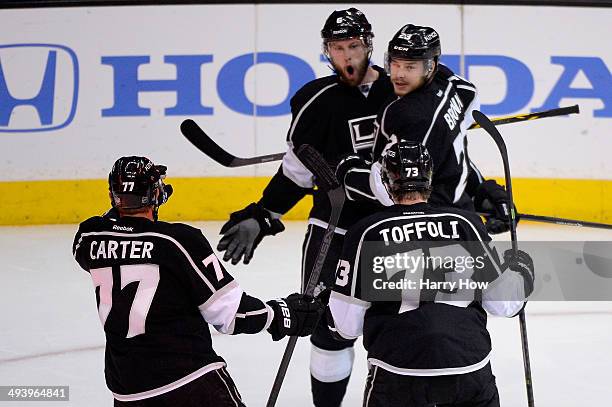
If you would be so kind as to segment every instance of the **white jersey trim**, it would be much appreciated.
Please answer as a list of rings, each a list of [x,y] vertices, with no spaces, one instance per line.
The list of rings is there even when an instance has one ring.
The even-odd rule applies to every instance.
[[[370,176],[369,180],[370,188],[379,202],[386,206],[390,206],[394,205],[394,203],[389,195],[387,190],[382,181],[381,172],[381,165],[379,161],[373,163],[370,171]]]
[[[434,376],[453,375],[470,373],[479,370],[488,364],[491,356],[491,351],[485,358],[479,362],[467,366],[450,368],[428,369],[414,369],[400,368],[389,364],[374,358],[368,358],[368,362],[373,366],[377,366],[389,372],[400,375],[413,376]]]
[[[402,215],[383,219],[369,226],[361,234],[355,257],[352,264],[353,266],[354,274],[351,287],[351,296],[355,296],[358,267],[361,249],[364,237],[367,232],[379,225],[386,222],[404,219],[411,219],[427,217],[437,218],[438,217],[449,216],[458,218],[466,222],[471,228],[479,240],[484,250],[490,258],[493,265],[499,276],[502,272],[498,264],[493,259],[495,258],[487,244],[483,241],[481,235],[473,224],[466,218],[460,215],[453,213],[438,213],[440,214]]]
[[[314,218],[309,218],[308,222],[309,224],[327,229],[329,225],[328,223],[318,219]],[[344,235],[348,232],[346,231],[348,230],[337,227],[334,229],[334,233],[341,234],[339,235]]]
[[[224,384],[227,389],[228,393],[233,401],[237,407],[239,406],[238,401],[235,399],[233,390],[228,383],[226,378],[220,372],[220,370],[216,370],[216,372],[220,379]]]
[[[274,319],[274,312],[272,308],[267,304],[264,304],[268,313],[268,315],[266,323],[264,327],[260,332],[261,332],[268,329],[272,323]]]
[[[177,240],[170,236],[163,234],[153,232],[133,233],[107,232],[89,232],[87,233],[83,233],[79,239],[78,243],[75,247],[74,254],[76,257],[76,253],[79,248],[83,238],[89,236],[105,236],[128,237],[132,238],[137,237],[150,236],[165,239],[173,243],[183,253],[194,270],[213,293],[217,292],[215,288],[199,269],[187,251]]]
[[[345,339],[355,339],[363,334],[363,329],[365,313],[371,307],[370,303],[356,298],[347,296],[336,291],[332,291],[329,300],[328,306],[332,315],[336,332]]]
[[[349,200],[354,201],[355,199],[350,195],[349,191],[352,191],[356,193],[364,196],[370,199],[377,201],[376,196],[367,193],[361,190],[349,186],[345,183],[345,192],[346,196]],[[345,179],[348,174],[352,172],[353,173],[364,173],[370,175],[370,169],[360,168],[350,168],[345,175]]]
[[[338,85],[338,83],[334,83],[325,87],[319,91],[310,99],[304,104],[298,113],[295,117],[288,136],[288,140],[292,142],[293,140],[293,134],[295,130],[297,124],[303,113],[309,106],[317,98],[327,90],[333,87]]]
[[[483,292],[483,297],[482,304],[484,309],[492,315],[507,317],[513,317],[520,311],[524,304],[525,299],[524,284],[524,277],[519,273],[509,269],[506,269],[501,276],[492,282]],[[505,300],[500,300],[500,298],[508,298]]]
[[[451,89],[453,88],[453,84],[449,82],[445,91],[443,98],[439,104],[434,114],[428,130],[421,144],[426,147],[426,144],[430,135],[434,125],[441,110],[447,99]]]
[[[350,196],[349,191],[359,194],[373,200],[378,201],[376,197],[368,194],[355,188],[350,187],[347,185],[345,186],[347,198],[353,201],[356,200]]]
[[[381,117],[381,121],[379,129],[381,133],[385,136],[388,141],[390,137],[386,132],[384,128],[385,120],[387,112],[387,111],[391,105],[401,99],[398,96],[397,98],[388,104],[384,109],[383,113]]]
[[[227,365],[223,362],[216,362],[207,365],[194,372],[184,377],[166,385],[150,390],[143,392],[126,395],[112,393],[114,398],[119,401],[132,401],[145,399],[157,396],[172,391],[197,379],[207,373],[224,367]]]
[[[460,162],[460,152],[463,152],[463,161],[461,164],[462,170],[459,182],[455,189],[455,192],[453,200],[454,203],[458,202],[464,192],[467,185],[467,179],[469,171],[468,155],[464,144],[467,136],[467,131],[469,127],[474,121],[472,115],[472,111],[480,108],[480,103],[478,95],[474,88],[474,97],[466,110],[462,121],[460,124],[460,133],[457,138],[453,143],[453,147],[457,158],[457,162]]]
[[[370,387],[367,392],[366,401],[365,399],[364,407],[368,407],[372,391],[375,383],[378,366],[374,366],[373,371],[372,380],[371,378],[370,384],[369,382]]]
[[[282,171],[284,175],[297,185],[303,188],[311,188],[314,186],[313,175],[311,171],[302,163],[293,151],[292,144],[290,141],[289,145],[289,149],[283,157],[282,164]]]
[[[234,280],[219,290],[204,303],[197,307],[206,322],[214,326],[217,331],[226,334],[232,334],[235,326],[235,320],[242,296],[243,291],[237,282]]]

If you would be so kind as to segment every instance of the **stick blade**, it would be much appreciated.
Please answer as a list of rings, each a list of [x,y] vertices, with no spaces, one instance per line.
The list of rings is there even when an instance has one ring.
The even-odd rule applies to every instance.
[[[314,175],[317,186],[326,192],[341,187],[335,175],[321,154],[313,147],[307,144],[303,144],[297,150],[296,154],[300,160]]]
[[[493,122],[485,115],[481,112],[477,110],[472,111],[472,116],[478,125],[486,131],[493,139],[498,146],[502,153],[502,155],[507,154],[507,149],[503,138]]]
[[[180,129],[185,138],[191,142],[194,146],[215,161],[226,167],[231,167],[235,157],[228,153],[216,144],[200,127],[197,123],[191,119],[188,119],[181,122]]]

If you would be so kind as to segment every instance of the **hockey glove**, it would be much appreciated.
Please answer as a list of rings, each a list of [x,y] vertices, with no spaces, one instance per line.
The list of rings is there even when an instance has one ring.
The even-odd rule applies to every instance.
[[[245,208],[230,215],[229,221],[224,224],[220,232],[223,236],[216,249],[225,253],[223,259],[225,261],[231,260],[232,264],[237,264],[242,257],[244,264],[248,264],[252,258],[254,250],[262,240],[264,236],[277,234],[285,229],[283,223],[277,218],[281,216],[266,210],[260,203],[252,203]]]
[[[371,164],[357,154],[353,153],[349,153],[341,158],[340,162],[336,165],[335,173],[336,177],[341,184],[345,187],[345,177],[348,172],[352,169],[356,168],[363,169],[370,169]]]
[[[505,267],[520,274],[523,278],[524,282],[524,287],[525,299],[533,292],[535,276],[533,260],[528,253],[518,250],[516,256],[514,255],[513,250],[508,250],[504,252],[504,257]]]
[[[275,342],[287,336],[307,336],[312,333],[325,309],[325,307],[320,300],[312,297],[300,294],[294,293],[285,298],[268,301],[267,304],[274,310],[274,317],[268,330]]]
[[[491,234],[497,234],[509,231],[510,227],[509,212],[511,203],[509,202],[507,194],[504,188],[493,180],[486,180],[477,187],[474,199],[474,205],[477,212],[481,212],[491,215],[486,218],[486,225],[487,231]],[[518,223],[518,216],[516,220]],[[514,207],[516,213],[516,207]]]

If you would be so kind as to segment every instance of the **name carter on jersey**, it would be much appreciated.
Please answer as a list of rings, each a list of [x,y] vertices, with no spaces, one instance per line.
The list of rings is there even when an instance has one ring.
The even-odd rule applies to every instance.
[[[120,241],[111,240],[105,241],[104,240],[100,241],[92,240],[90,248],[90,257],[92,260],[99,259],[123,259],[127,258],[132,259],[139,259],[152,258],[151,252],[154,248],[154,244],[151,242],[135,241],[128,240]]]

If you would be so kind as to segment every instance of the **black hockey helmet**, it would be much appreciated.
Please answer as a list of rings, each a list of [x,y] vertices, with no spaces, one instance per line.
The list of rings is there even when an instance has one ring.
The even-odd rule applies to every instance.
[[[400,29],[392,38],[388,45],[386,60],[388,62],[390,58],[414,60],[436,60],[441,54],[440,36],[433,28],[424,26],[419,26],[411,24],[407,24]]]
[[[108,179],[112,206],[123,209],[136,209],[151,206],[157,207],[166,202],[172,191],[171,185],[164,185],[163,180],[165,177],[167,167],[160,165],[154,165],[152,161],[145,157],[135,156],[126,156],[118,159],[114,164]],[[156,199],[156,193],[159,189],[159,195]]]
[[[331,41],[345,40],[352,38],[360,38],[369,51],[372,52],[372,39],[374,36],[371,25],[363,13],[358,9],[351,7],[352,8],[341,10],[336,10],[331,13],[327,19],[321,31],[321,36],[323,40],[323,50],[327,57],[327,43]]]
[[[431,190],[433,171],[433,161],[426,147],[417,142],[395,139],[386,147],[382,157],[382,167],[381,174],[383,182],[390,193],[417,191],[427,191]]]

